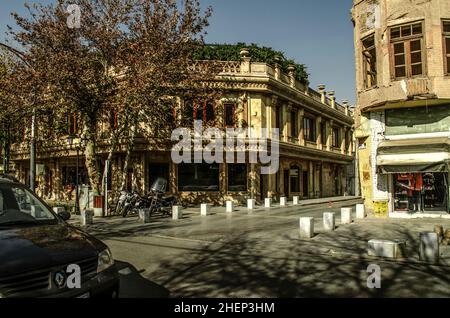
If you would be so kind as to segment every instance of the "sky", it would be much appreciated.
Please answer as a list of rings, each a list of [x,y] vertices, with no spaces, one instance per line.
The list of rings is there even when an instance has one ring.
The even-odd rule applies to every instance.
[[[325,84],[327,90],[335,90],[338,103],[347,98],[353,105],[355,101],[355,71],[354,60],[353,27],[350,18],[350,11],[353,0],[205,0],[200,0],[202,7],[212,6],[213,14],[209,21],[210,25],[207,30],[206,43],[235,43],[239,42],[254,43],[271,47],[277,50],[285,52],[285,56],[307,66],[312,88],[316,89],[318,84]],[[0,0],[0,39],[4,39],[7,24],[14,25],[9,12],[24,13],[23,0]],[[53,0],[41,0],[43,4]]]

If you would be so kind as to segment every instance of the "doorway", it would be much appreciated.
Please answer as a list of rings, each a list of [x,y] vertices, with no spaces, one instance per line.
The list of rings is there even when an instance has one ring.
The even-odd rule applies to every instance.
[[[309,196],[309,186],[308,188],[309,182],[309,174],[307,170],[304,170],[302,173],[302,182],[303,194],[303,198],[308,198]]]
[[[415,173],[395,174],[393,175],[394,205],[394,210],[398,212],[448,212],[448,173],[430,173]]]
[[[155,182],[157,178],[163,178],[167,180],[168,182],[168,187],[167,191],[171,191],[170,186],[171,182],[170,181],[170,168],[169,164],[159,163],[150,163],[148,166],[148,173],[149,187],[151,187],[154,182]]]
[[[284,170],[284,194],[287,198],[288,197],[290,196],[289,185],[289,172],[291,171],[287,170]]]

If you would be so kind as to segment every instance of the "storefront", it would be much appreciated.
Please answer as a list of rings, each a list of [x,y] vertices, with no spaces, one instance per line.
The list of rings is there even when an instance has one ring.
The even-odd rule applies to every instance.
[[[380,143],[378,147],[377,158],[378,173],[388,175],[388,186],[390,197],[390,212],[397,212],[420,213],[446,213],[450,211],[449,200],[449,166],[450,158],[449,153],[450,147],[449,138],[443,138],[412,139],[400,140],[387,140]]]

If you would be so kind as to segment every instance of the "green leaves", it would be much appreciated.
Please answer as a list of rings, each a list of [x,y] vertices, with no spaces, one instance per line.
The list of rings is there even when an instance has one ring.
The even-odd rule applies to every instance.
[[[266,63],[274,66],[277,56],[281,58],[281,67],[284,72],[287,72],[289,65],[296,65],[296,79],[305,84],[308,83],[308,79],[309,75],[306,70],[306,66],[303,64],[297,64],[294,60],[286,58],[284,53],[268,47],[262,47],[255,44],[238,43],[236,44],[210,44],[198,47],[193,55],[194,60],[206,60],[229,61],[241,61],[240,51],[243,47],[249,49],[250,54],[252,61]]]

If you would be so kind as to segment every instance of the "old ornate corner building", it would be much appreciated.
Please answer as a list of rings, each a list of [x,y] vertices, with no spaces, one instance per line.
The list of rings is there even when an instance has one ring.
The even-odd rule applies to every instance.
[[[317,92],[295,78],[295,67],[290,67],[287,72],[283,72],[279,64],[272,65],[253,61],[248,51],[244,49],[241,53],[241,61],[220,62],[224,70],[217,78],[217,85],[221,85],[223,93],[218,100],[192,103],[178,99],[177,105],[184,111],[173,110],[177,121],[186,116],[220,128],[231,127],[250,127],[256,130],[263,128],[280,128],[280,170],[274,175],[261,175],[259,164],[174,164],[171,159],[171,149],[151,144],[142,136],[136,136],[132,163],[127,172],[126,189],[134,189],[143,193],[149,190],[154,180],[160,176],[169,179],[169,191],[177,194],[187,203],[207,202],[220,204],[229,199],[241,202],[250,197],[260,200],[268,196],[276,199],[281,196],[308,198],[316,198],[349,195],[354,193],[354,172],[353,113],[346,102],[339,104],[336,100],[334,91],[327,92],[322,84]],[[75,182],[76,152],[62,146],[51,150],[38,149],[37,161],[41,195],[50,200],[68,199],[71,193],[65,190]],[[26,147],[14,146],[12,156],[16,174],[23,183],[29,179],[29,153]],[[111,181],[108,188],[115,191],[119,186],[119,178],[126,153],[119,147],[111,162]],[[99,160],[104,162],[108,154],[101,141],[103,130],[99,127]],[[68,130],[75,132],[78,128],[76,114],[68,117]],[[87,184],[86,170],[83,163],[79,173],[80,184]]]
[[[357,93],[357,107],[355,113],[355,137],[357,141],[357,152],[362,193],[367,206],[380,214],[392,216],[419,213],[447,213],[449,209],[449,190],[450,84],[450,0],[432,0],[424,1],[412,0],[354,0],[352,14],[354,29]]]

